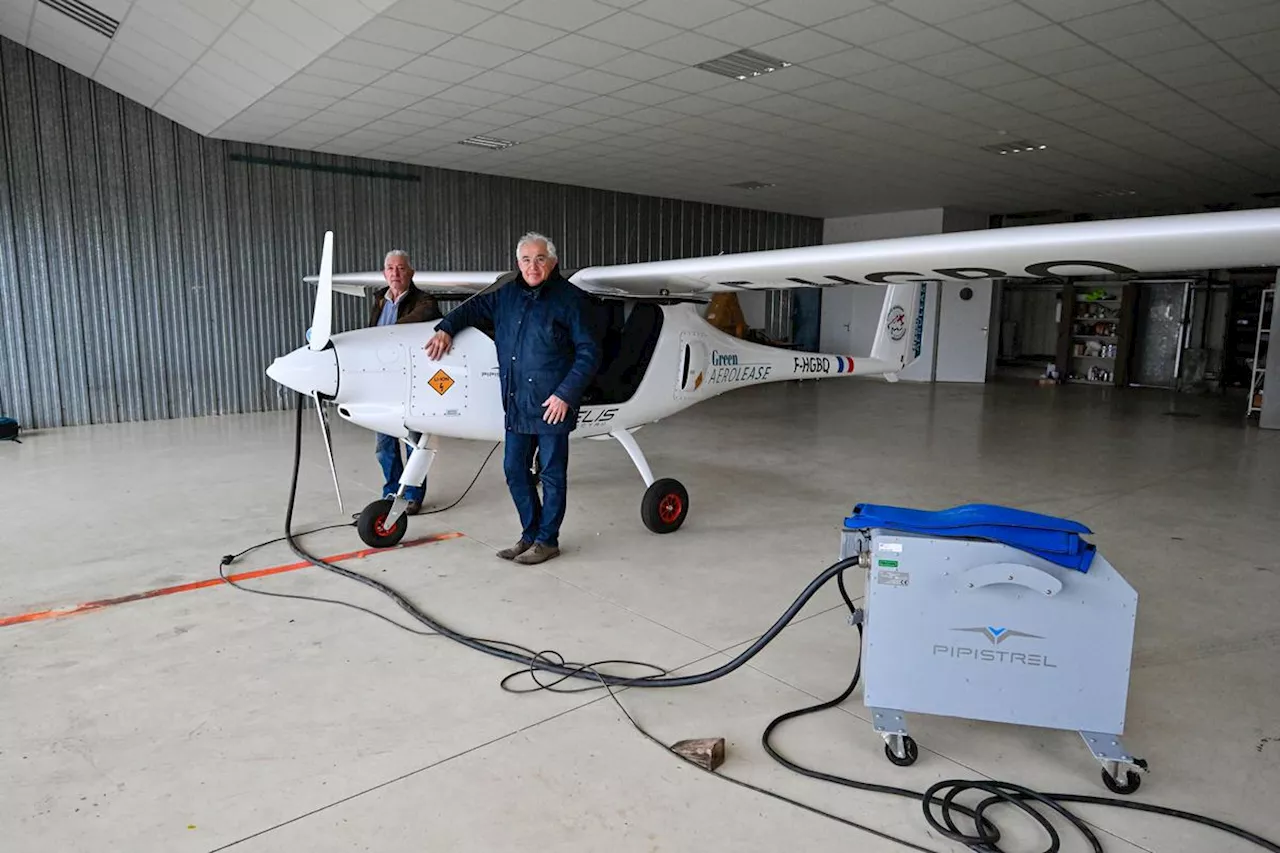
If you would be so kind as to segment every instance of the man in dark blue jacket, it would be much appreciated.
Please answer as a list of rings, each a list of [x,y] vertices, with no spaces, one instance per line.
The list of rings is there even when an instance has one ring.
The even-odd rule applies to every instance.
[[[570,432],[576,428],[579,402],[599,365],[601,355],[583,294],[558,272],[555,243],[532,231],[519,240],[516,251],[520,275],[504,286],[469,299],[445,316],[425,348],[432,360],[449,351],[455,333],[483,321],[493,324],[505,416],[504,465],[507,483],[524,529],[518,543],[499,552],[499,557],[532,565],[559,555],[559,533],[566,509],[567,471]],[[539,502],[531,469],[535,448],[540,462],[543,503]]]

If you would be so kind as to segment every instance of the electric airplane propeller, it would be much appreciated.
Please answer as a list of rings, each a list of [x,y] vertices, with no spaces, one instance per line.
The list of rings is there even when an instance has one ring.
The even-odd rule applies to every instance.
[[[596,267],[561,271],[600,311],[604,326],[602,364],[581,402],[571,439],[616,440],[627,452],[647,486],[641,502],[641,521],[654,533],[677,531],[689,513],[688,490],[674,478],[655,478],[633,432],[733,389],[794,379],[881,376],[892,382],[921,352],[924,283],[952,284],[982,279],[1106,275],[1131,276],[1198,269],[1280,265],[1280,208],[1266,209],[1018,227]],[[394,499],[375,500],[363,509],[357,528],[364,543],[376,548],[397,544],[407,531],[405,488],[422,485],[436,454],[435,437],[501,441],[505,431],[495,343],[484,331],[468,327],[455,336],[450,351],[435,361],[424,352],[437,322],[399,324],[332,333],[333,291],[360,296],[385,283],[380,272],[332,274],[332,232],[326,232],[319,277],[305,277],[318,285],[308,345],[275,359],[266,372],[271,379],[316,401],[336,487],[337,476],[323,403],[332,404],[343,419],[369,430],[398,437],[413,448]],[[716,292],[873,285],[886,289],[872,346],[866,355],[800,353],[745,341],[720,331],[702,318],[695,305]],[[414,273],[413,286],[441,295],[474,295],[516,279],[513,271]]]
[[[309,351],[321,352],[329,348],[332,329],[332,262],[333,236],[332,232],[325,232],[318,288],[308,346]],[[321,393],[317,388],[308,393],[315,403],[337,494],[340,512],[344,511],[333,452],[329,424],[323,408]]]

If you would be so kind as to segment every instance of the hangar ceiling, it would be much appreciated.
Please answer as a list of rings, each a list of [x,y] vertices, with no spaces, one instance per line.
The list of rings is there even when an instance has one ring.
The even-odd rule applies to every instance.
[[[828,217],[918,207],[956,206],[991,212],[1049,209],[1134,212],[1229,202],[1275,204],[1280,171],[1280,0],[492,0],[0,0],[0,33],[203,134],[220,138]],[[745,48],[783,64],[744,81],[699,66]],[[477,135],[516,144],[501,149],[460,143]]]

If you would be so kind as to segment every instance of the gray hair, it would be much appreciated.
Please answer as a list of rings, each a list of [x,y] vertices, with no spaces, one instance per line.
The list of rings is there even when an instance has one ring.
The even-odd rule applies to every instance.
[[[408,254],[406,251],[399,249],[393,249],[387,253],[384,259],[384,267],[390,262],[393,257],[398,257],[403,258],[406,264],[410,266],[412,265]]]
[[[523,236],[518,242],[516,248],[516,254],[518,258],[521,249],[526,243],[541,242],[545,243],[549,256],[553,259],[558,259],[557,252],[555,245],[548,237],[536,232],[530,231]]]

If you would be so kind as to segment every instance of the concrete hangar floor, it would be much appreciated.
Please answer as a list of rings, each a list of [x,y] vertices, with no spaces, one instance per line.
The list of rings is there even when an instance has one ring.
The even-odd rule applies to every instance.
[[[416,636],[346,606],[253,595],[214,580],[220,557],[281,534],[293,459],[294,414],[271,414],[28,432],[22,445],[5,445],[0,627],[0,819],[7,851],[423,851],[571,850],[896,851],[910,848],[710,776],[644,739],[605,692],[507,694],[498,683],[518,667],[438,637]],[[639,522],[640,478],[614,443],[575,442],[562,557],[535,569],[494,558],[516,530],[496,453],[463,502],[448,512],[413,519],[406,542],[429,541],[341,563],[390,584],[456,630],[560,652],[572,660],[639,659],[690,674],[723,663],[769,627],[813,577],[838,559],[840,523],[858,501],[935,509],[979,500],[1076,518],[1140,595],[1125,742],[1152,770],[1131,800],[1199,812],[1280,841],[1280,635],[1274,616],[1280,581],[1280,439],[1205,401],[1152,392],[1013,384],[953,387],[859,381],[777,385],[734,392],[639,433],[657,476],[676,475],[689,487],[694,507],[685,528],[670,536],[650,535]],[[763,727],[780,713],[838,695],[852,677],[858,642],[834,584],[827,584],[773,643],[732,675],[694,688],[618,691],[618,701],[661,741],[723,736],[728,749],[719,771],[938,852],[965,849],[928,828],[918,801],[841,787],[795,774],[769,759],[759,743]],[[1111,796],[1076,733],[919,715],[911,721],[920,759],[909,768],[890,765],[857,692],[838,708],[786,723],[774,742],[790,759],[827,772],[921,791],[940,779],[998,778],[1042,791]],[[294,530],[345,522],[378,488],[371,434],[335,422],[335,447],[348,513],[339,515],[314,417],[308,410]],[[1262,849],[1219,831],[1156,815],[1085,804],[1070,808],[1093,826],[1105,851],[1241,851]],[[377,591],[310,566],[242,581],[244,587],[349,601],[411,625],[410,618]],[[492,445],[446,441],[433,473],[427,505],[451,502],[471,481]],[[992,809],[1008,851],[1045,849],[1042,830],[1007,808]],[[302,539],[319,556],[361,550],[354,528],[334,528]],[[297,564],[286,545],[276,542],[235,561],[232,573]],[[11,617],[164,588],[171,593],[19,622]],[[1067,851],[1089,847],[1055,815]],[[852,571],[848,592],[860,601],[864,578]]]

